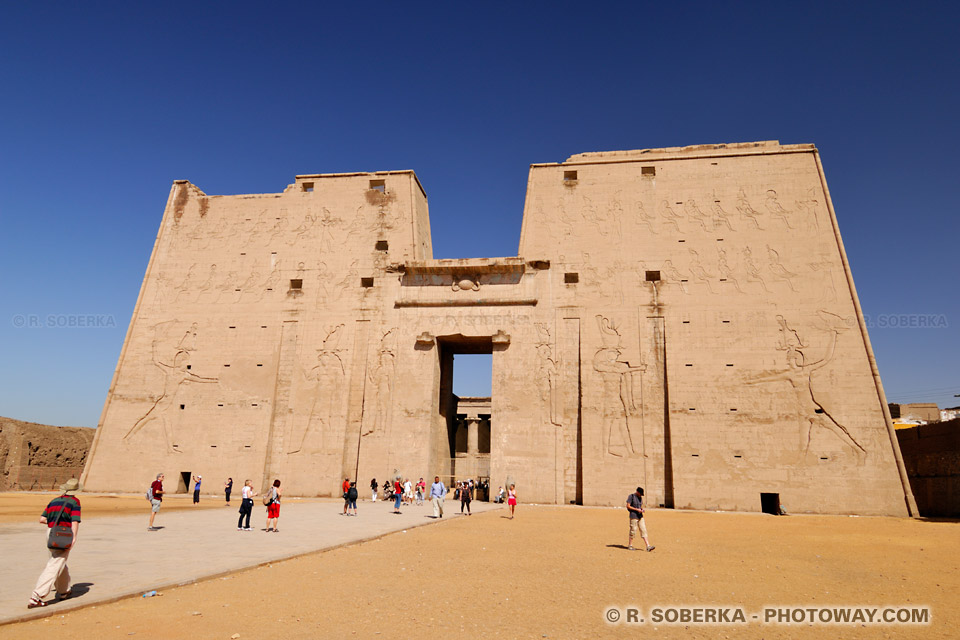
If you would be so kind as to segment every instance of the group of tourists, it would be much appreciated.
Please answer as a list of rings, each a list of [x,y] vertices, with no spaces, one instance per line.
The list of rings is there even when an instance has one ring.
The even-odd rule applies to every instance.
[[[81,518],[81,507],[77,492],[82,491],[82,486],[77,479],[71,479],[61,486],[62,494],[49,502],[40,517],[39,522],[47,526],[49,558],[28,601],[28,608],[45,607],[51,602],[46,599],[52,591],[56,590],[58,602],[73,596],[67,564],[68,556],[76,544]],[[638,533],[649,553],[656,548],[650,543],[644,519],[644,489],[639,486],[626,499],[629,522],[628,550],[635,551],[634,540]],[[279,532],[278,523],[282,493],[280,479],[276,479],[264,494],[263,503],[267,508],[266,532]],[[423,477],[414,485],[397,477],[390,483],[394,502],[394,512],[398,514],[405,494],[411,494],[418,503],[422,505],[426,488]],[[253,507],[253,498],[258,495],[248,478],[242,488],[237,531],[250,531],[250,519]],[[162,504],[164,474],[159,473],[147,493],[151,508],[148,531],[159,530],[153,524]],[[442,518],[447,489],[438,475],[428,490],[435,518]],[[470,508],[476,486],[471,480],[456,483],[455,496],[461,503],[461,511],[471,515]],[[355,482],[345,478],[342,487],[344,491],[344,515],[357,515],[356,503],[358,496]],[[505,493],[511,520],[515,517],[517,502],[516,484],[510,483]],[[198,475],[194,477],[194,503],[199,502],[199,488],[202,477]],[[229,506],[233,481],[230,477],[225,484],[225,499]],[[372,501],[377,501],[376,480],[371,481]],[[504,494],[501,486],[494,501],[502,503]]]

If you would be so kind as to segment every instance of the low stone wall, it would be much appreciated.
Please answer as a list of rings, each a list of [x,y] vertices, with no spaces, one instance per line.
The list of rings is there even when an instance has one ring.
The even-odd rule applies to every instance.
[[[951,421],[922,425],[913,428],[897,430],[897,435],[911,487],[915,497],[920,515],[928,517],[960,517],[960,418]]]
[[[71,477],[80,477],[95,433],[95,429],[76,427],[59,427],[26,422],[0,417],[0,490],[47,490],[56,489]]]

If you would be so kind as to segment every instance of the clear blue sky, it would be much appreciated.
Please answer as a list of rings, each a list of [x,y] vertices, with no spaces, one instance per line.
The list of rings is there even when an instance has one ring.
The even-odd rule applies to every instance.
[[[0,349],[0,416],[64,425],[96,426],[172,182],[185,177],[210,194],[279,192],[299,173],[414,169],[429,195],[435,258],[516,255],[528,164],[559,161],[577,152],[771,139],[819,146],[865,314],[942,315],[946,328],[875,328],[870,332],[889,399],[960,405],[960,300],[957,278],[960,124],[960,8],[954,3],[610,3],[519,2],[467,3],[49,3],[7,2],[0,11]],[[17,328],[18,317],[89,314],[115,319],[112,328]]]

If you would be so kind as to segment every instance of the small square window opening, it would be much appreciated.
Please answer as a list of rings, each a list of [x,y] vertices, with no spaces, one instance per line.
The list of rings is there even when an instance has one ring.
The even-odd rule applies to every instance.
[[[569,272],[564,274],[564,282],[568,284],[573,284],[579,282],[579,274],[575,272]]]
[[[369,189],[377,191],[384,193],[385,191],[385,180],[369,180]]]
[[[361,287],[366,288],[370,288],[374,286],[374,278],[370,277],[362,277],[361,280]]]

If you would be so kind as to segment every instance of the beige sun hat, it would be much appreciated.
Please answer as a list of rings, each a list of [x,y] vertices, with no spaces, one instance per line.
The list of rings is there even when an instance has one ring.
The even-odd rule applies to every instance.
[[[75,478],[71,478],[59,488],[67,495],[72,495],[79,491],[83,491],[83,488],[79,481]]]

